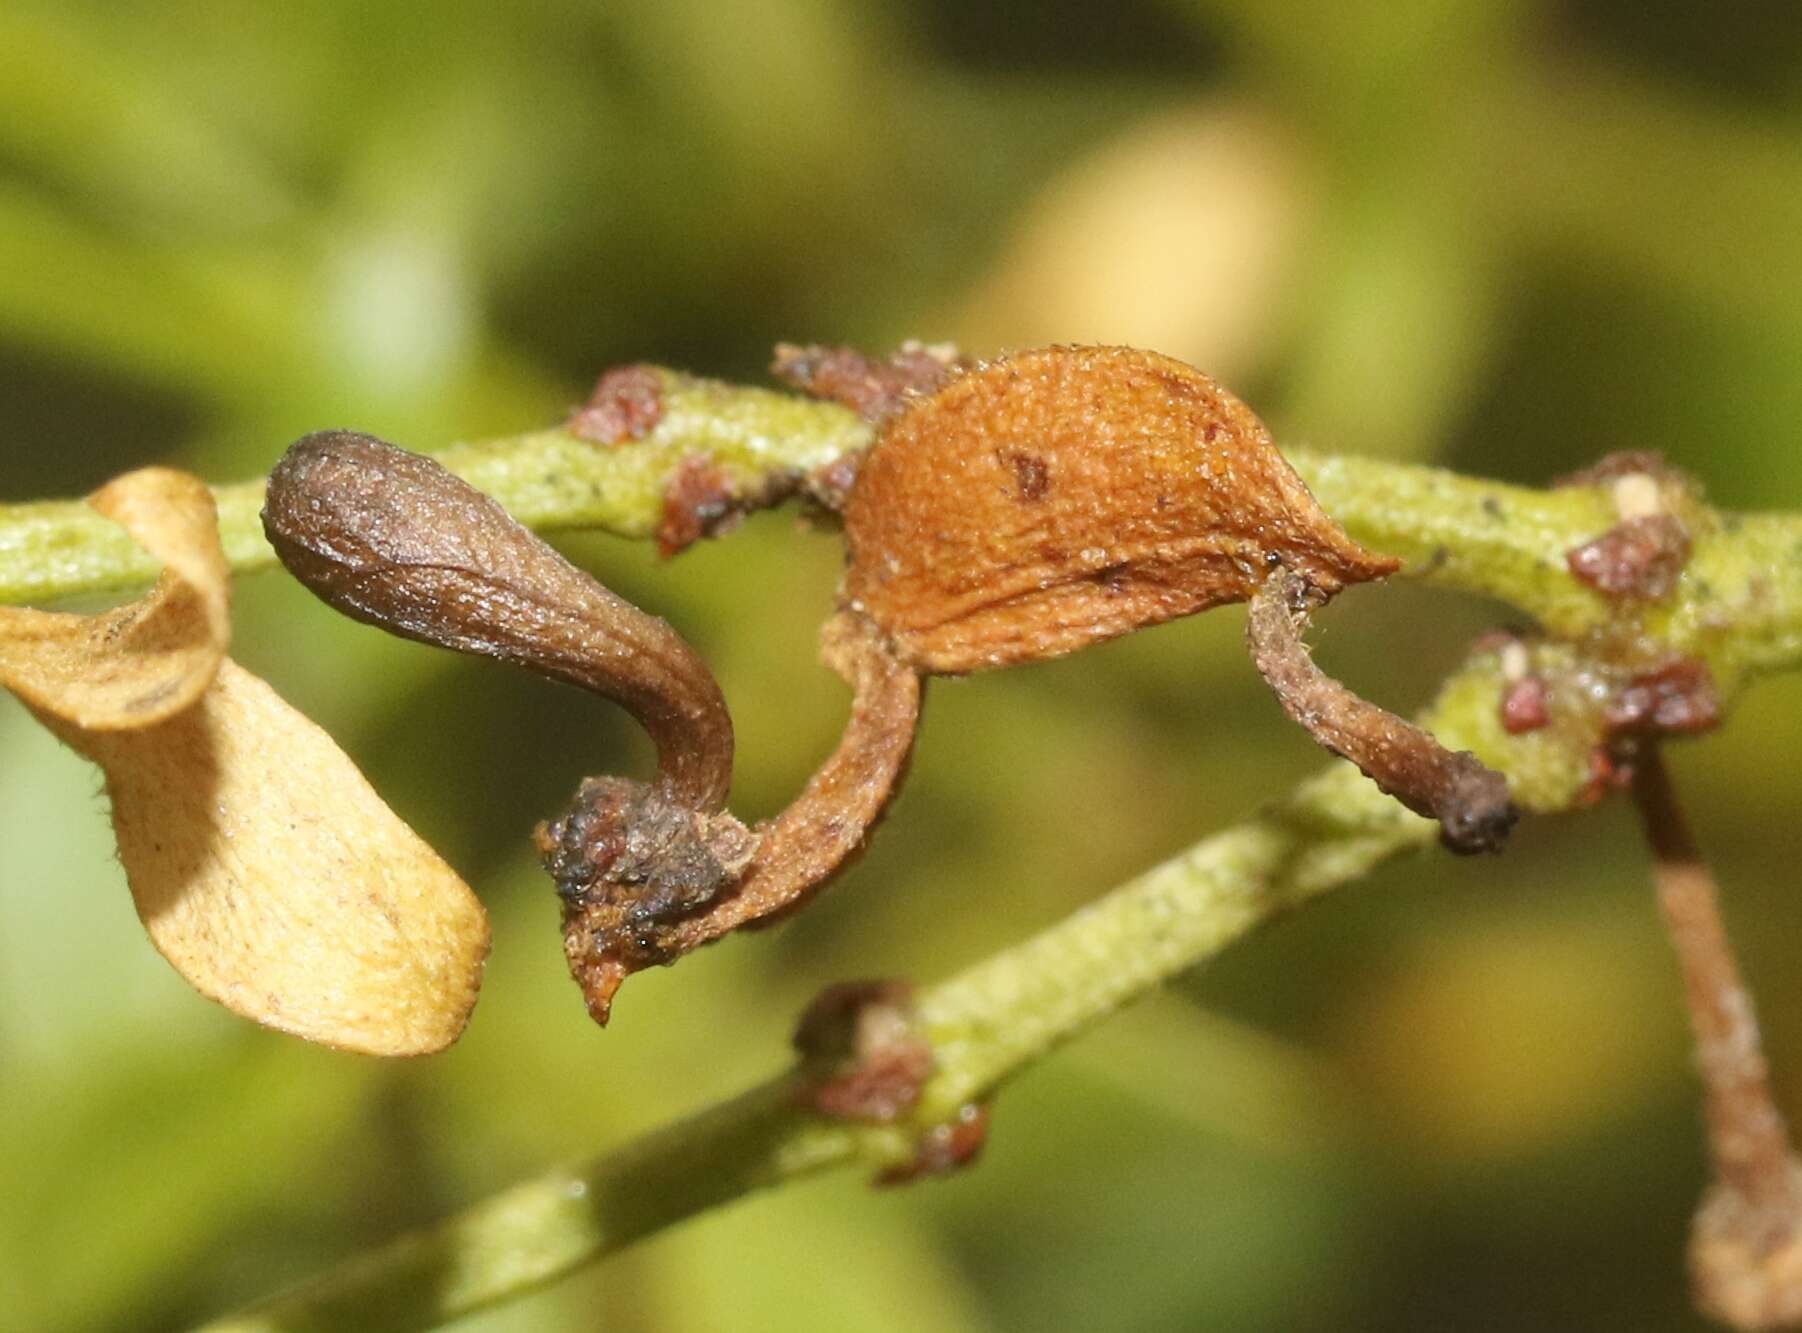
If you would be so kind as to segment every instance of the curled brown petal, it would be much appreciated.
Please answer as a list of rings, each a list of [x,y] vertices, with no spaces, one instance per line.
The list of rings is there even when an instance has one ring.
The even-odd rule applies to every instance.
[[[1277,695],[1286,712],[1328,750],[1353,762],[1383,790],[1417,813],[1441,821],[1441,839],[1450,850],[1465,853],[1498,850],[1518,817],[1504,778],[1467,752],[1449,752],[1425,731],[1351,692],[1315,665],[1301,636],[1309,609],[1323,598],[1303,575],[1280,568],[1268,578],[1250,602],[1247,630],[1254,662]]]
[[[317,595],[343,613],[412,639],[514,663],[612,698],[630,711],[658,745],[661,787],[673,800],[699,811],[721,810],[732,778],[733,733],[723,696],[704,664],[668,624],[616,596],[511,518],[500,506],[432,460],[358,433],[335,431],[311,435],[291,446],[271,475],[264,512],[264,528],[284,565]]]
[[[540,830],[540,843],[564,893],[565,952],[596,1020],[605,1023],[614,993],[633,971],[672,960],[737,928],[770,920],[808,900],[854,857],[895,792],[911,749],[921,702],[921,677],[897,658],[885,635],[863,617],[843,612],[827,623],[822,636],[822,659],[853,686],[851,719],[835,750],[794,802],[777,817],[756,827],[751,844],[725,839],[742,857],[739,870],[665,913],[646,913],[629,897],[597,889],[585,866],[618,854],[619,834],[598,837],[580,830],[592,795],[614,796],[590,782],[569,814]],[[684,840],[679,859],[694,863],[690,847],[723,841],[717,830],[702,829]],[[581,866],[573,882],[568,871]]]
[[[154,589],[142,599],[92,616],[18,608],[0,608],[0,683],[38,710],[82,729],[128,729],[150,726],[192,705],[209,686],[229,643],[229,571],[217,538],[217,518],[210,492],[198,478],[171,469],[149,468],[120,476],[89,499],[94,508],[122,526],[165,567]]]

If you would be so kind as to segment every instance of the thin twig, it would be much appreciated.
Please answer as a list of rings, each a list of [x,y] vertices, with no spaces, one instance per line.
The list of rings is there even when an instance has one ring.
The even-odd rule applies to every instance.
[[[427,1328],[507,1299],[587,1265],[665,1227],[755,1190],[832,1166],[858,1164],[877,1172],[911,1162],[923,1138],[1054,1047],[1297,904],[1362,876],[1387,859],[1430,843],[1436,826],[1403,810],[1349,766],[1337,763],[1258,819],[1217,834],[1042,933],[921,994],[916,1031],[930,1043],[935,1069],[909,1121],[855,1126],[805,1112],[792,1074],[578,1167],[552,1172],[212,1326],[216,1333],[294,1333],[359,1325],[399,1331]]]
[[[1742,1330],[1792,1326],[1802,1315],[1802,1173],[1784,1120],[1773,1099],[1753,1001],[1743,982],[1720,912],[1716,882],[1694,838],[1657,744],[1636,757],[1633,792],[1654,857],[1653,873],[1659,905],[1680,962],[1703,1084],[1709,1146],[1716,1179],[1697,1216],[1691,1257],[1698,1302],[1706,1311]]]
[[[647,366],[641,375],[661,385],[654,425],[618,444],[599,444],[560,428],[433,449],[431,454],[536,531],[590,528],[639,539],[657,536],[671,496],[699,461],[739,508],[775,501],[869,443],[870,427],[847,408],[759,388],[730,385]],[[1412,578],[1509,602],[1555,636],[1575,640],[1609,622],[1615,608],[1570,576],[1565,553],[1613,527],[1617,517],[1606,488],[1587,486],[1540,490],[1475,479],[1436,469],[1287,448],[1284,453],[1327,512],[1361,543],[1406,560]],[[1701,655],[1729,688],[1747,673],[1802,666],[1802,563],[1792,555],[1802,542],[1802,514],[1765,514],[1703,521],[1683,585],[1671,602],[1652,612],[1652,628],[1676,655]],[[0,605],[146,586],[156,575],[155,564],[124,533],[77,500],[0,506]],[[261,481],[216,487],[223,545],[235,573],[267,568],[275,559],[260,530]]]

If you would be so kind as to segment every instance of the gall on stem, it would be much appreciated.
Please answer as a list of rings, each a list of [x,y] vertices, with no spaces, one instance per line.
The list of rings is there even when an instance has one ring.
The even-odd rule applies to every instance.
[[[1705,1096],[1705,1117],[1713,1177],[1694,1221],[1689,1256],[1697,1305],[1707,1314],[1741,1330],[1770,1329],[1802,1325],[1802,1171],[1782,1115],[1773,1100],[1753,1002],[1743,982],[1720,913],[1716,881],[1693,836],[1658,747],[1650,743],[1634,760],[1632,791],[1654,859],[1653,876],[1659,907],[1680,964]]]

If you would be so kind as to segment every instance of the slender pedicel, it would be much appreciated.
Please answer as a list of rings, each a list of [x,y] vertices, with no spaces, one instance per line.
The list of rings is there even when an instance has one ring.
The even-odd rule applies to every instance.
[[[1251,601],[1246,629],[1254,661],[1289,715],[1327,749],[1353,762],[1383,790],[1417,813],[1441,821],[1441,841],[1454,852],[1469,853],[1498,850],[1518,817],[1504,778],[1467,752],[1450,752],[1425,731],[1355,694],[1315,665],[1302,637],[1310,609],[1324,600],[1304,576],[1280,567],[1269,577]]]

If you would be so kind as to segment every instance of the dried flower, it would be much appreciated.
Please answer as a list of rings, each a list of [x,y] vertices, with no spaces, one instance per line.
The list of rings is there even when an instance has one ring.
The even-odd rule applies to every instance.
[[[837,612],[823,633],[823,659],[854,687],[851,718],[837,747],[799,797],[778,817],[749,830],[723,809],[732,763],[732,726],[712,675],[668,625],[615,596],[438,464],[368,437],[337,431],[298,441],[271,476],[264,527],[294,574],[339,610],[405,636],[512,662],[589,688],[626,706],[658,742],[661,772],[653,784],[609,776],[584,782],[567,812],[539,828],[536,840],[563,900],[565,952],[594,1017],[605,1023],[615,991],[631,972],[673,959],[736,928],[784,915],[820,889],[856,852],[895,791],[914,737],[924,677],[1034,661],[1275,587],[1317,605],[1348,584],[1392,573],[1398,563],[1360,547],[1323,513],[1250,410],[1198,371],[1165,357],[1124,348],[1049,348],[974,367],[948,348],[910,348],[884,364],[829,349],[782,349],[779,372],[814,392],[843,398],[883,424],[850,489],[844,512],[849,561]],[[1480,834],[1447,824],[1452,845],[1497,841],[1513,816],[1500,778],[1361,700],[1328,743],[1341,753],[1386,754],[1405,735],[1410,753],[1450,767],[1444,789],[1462,799],[1481,787]],[[1372,770],[1404,796],[1420,787],[1380,764]],[[1269,636],[1258,661],[1269,672],[1282,654]],[[1414,806],[1463,820],[1440,796]]]
[[[0,682],[22,698],[53,732],[105,771],[121,860],[140,916],[157,948],[200,992],[265,1025],[341,1048],[379,1054],[418,1054],[442,1048],[459,1036],[475,998],[488,943],[485,915],[465,885],[380,800],[328,737],[227,657],[229,581],[210,494],[198,479],[163,468],[119,477],[90,500],[166,564],[156,588],[136,602],[91,617],[12,607],[0,610]]]

